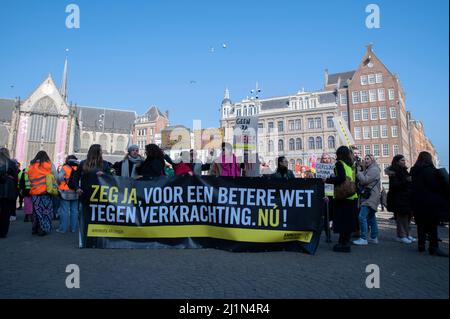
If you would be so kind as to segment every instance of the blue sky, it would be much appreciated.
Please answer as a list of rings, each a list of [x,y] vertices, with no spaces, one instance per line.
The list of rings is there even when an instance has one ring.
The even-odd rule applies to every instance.
[[[418,1],[362,1],[356,0],[328,1],[200,0],[196,1],[144,0],[127,1],[85,0],[0,0],[0,97],[27,96],[50,72],[59,85],[61,78],[65,54],[64,49],[69,47],[69,100],[80,105],[129,109],[141,114],[151,105],[157,105],[162,111],[169,110],[171,123],[192,126],[192,119],[201,119],[204,127],[218,127],[219,109],[225,87],[229,87],[232,101],[239,100],[247,96],[257,80],[262,88],[262,97],[292,94],[303,87],[307,90],[317,90],[323,87],[323,69],[328,68],[331,73],[355,69],[363,56],[366,44],[373,41],[375,53],[391,71],[398,74],[405,90],[407,107],[416,119],[423,121],[427,134],[438,149],[442,163],[448,166],[449,61],[448,0]],[[381,14],[381,29],[369,29],[365,28],[366,6],[371,3],[379,4]],[[67,29],[65,7],[71,3],[77,4],[81,12],[80,29]]]

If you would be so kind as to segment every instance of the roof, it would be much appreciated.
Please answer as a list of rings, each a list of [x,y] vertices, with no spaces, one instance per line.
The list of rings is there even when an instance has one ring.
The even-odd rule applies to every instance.
[[[342,88],[344,84],[347,80],[351,80],[353,76],[356,71],[354,69],[353,71],[341,72],[342,73],[329,74],[328,76],[328,80],[326,84],[327,85],[336,84],[338,81],[339,76],[341,79],[341,83],[340,88]]]
[[[167,115],[163,113],[155,106],[151,106],[148,110],[143,116],[140,116],[137,118],[142,119],[146,118],[146,121],[151,122],[156,121],[158,117],[158,116],[163,117],[167,119]]]
[[[319,94],[319,104],[336,103],[336,95],[333,93],[326,93],[322,94]]]
[[[134,122],[136,118],[136,114],[134,111],[116,110],[104,108],[78,107],[77,112],[80,121],[82,121],[83,128],[87,129],[96,130],[101,130],[102,128],[100,124],[101,115],[104,114],[105,126],[105,131],[119,131],[128,133],[132,129]]]
[[[281,98],[281,99],[261,100],[261,110],[268,110],[273,109],[288,108],[289,106],[289,98]]]
[[[13,99],[0,99],[0,122],[11,122],[13,110],[14,110],[15,102],[15,100]]]

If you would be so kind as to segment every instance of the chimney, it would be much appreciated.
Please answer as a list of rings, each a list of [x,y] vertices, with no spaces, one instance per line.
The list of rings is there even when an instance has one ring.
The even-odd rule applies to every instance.
[[[169,119],[169,111],[167,110],[166,109],[165,114],[166,118]]]
[[[324,74],[325,86],[329,85],[328,84],[328,69],[326,69],[324,70]]]

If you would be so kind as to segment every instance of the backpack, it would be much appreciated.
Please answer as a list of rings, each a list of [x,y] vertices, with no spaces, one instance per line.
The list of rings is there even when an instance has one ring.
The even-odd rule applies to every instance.
[[[49,195],[53,196],[57,196],[59,195],[58,186],[55,178],[53,174],[50,174],[46,175],[46,191]]]
[[[77,186],[79,186],[77,182],[77,177],[76,175],[78,170],[72,169],[68,180],[66,180],[67,184],[69,188],[70,189],[76,191],[79,187]]]

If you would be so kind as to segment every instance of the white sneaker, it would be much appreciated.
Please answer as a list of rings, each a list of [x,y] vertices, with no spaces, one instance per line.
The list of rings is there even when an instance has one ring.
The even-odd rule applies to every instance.
[[[413,242],[406,237],[397,237],[397,241],[400,242],[407,244],[411,244]]]
[[[416,238],[415,238],[411,236],[406,237],[412,242],[416,242]]]
[[[10,216],[10,221],[16,221],[17,217],[15,216]]]
[[[368,241],[368,243],[374,244],[378,244],[379,242],[377,238],[369,238]]]
[[[357,240],[353,241],[353,244],[358,245],[368,245],[368,241],[364,239],[360,238]]]

